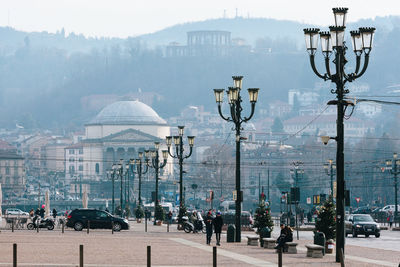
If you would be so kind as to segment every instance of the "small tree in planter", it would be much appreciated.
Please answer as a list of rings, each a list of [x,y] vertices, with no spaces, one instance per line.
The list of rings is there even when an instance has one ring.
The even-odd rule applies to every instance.
[[[181,205],[183,206],[179,208],[178,221],[178,225],[183,223],[183,221],[182,217],[187,216],[187,209],[185,205]]]
[[[144,216],[144,211],[143,209],[140,205],[136,208],[135,215],[138,223],[142,221],[141,220]]]
[[[256,233],[260,235],[260,242],[261,246],[263,246],[263,242],[262,238],[265,238],[270,237],[271,231],[272,233],[274,223],[271,217],[270,207],[266,205],[264,199],[262,198],[258,207],[255,212],[254,224],[253,227],[257,228],[257,232]]]
[[[332,197],[331,197],[327,200],[326,200],[317,213],[317,218],[315,226],[316,230],[316,231],[325,233],[326,240],[337,238],[336,237],[336,225],[335,216],[336,216],[334,203],[333,202]]]
[[[161,222],[165,220],[165,212],[161,205],[157,204],[155,210],[155,219],[156,221],[160,221]]]

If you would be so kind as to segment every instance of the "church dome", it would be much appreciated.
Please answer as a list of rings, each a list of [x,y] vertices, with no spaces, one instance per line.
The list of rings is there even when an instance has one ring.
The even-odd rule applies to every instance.
[[[102,109],[98,115],[95,118],[91,120],[89,124],[101,124],[124,125],[130,125],[135,124],[139,125],[148,124],[146,125],[155,124],[166,124],[166,121],[159,116],[151,107],[137,100],[135,101],[119,101],[111,104]]]

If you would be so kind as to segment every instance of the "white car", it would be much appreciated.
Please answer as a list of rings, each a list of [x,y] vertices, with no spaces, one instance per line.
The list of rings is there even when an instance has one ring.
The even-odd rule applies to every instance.
[[[19,209],[13,208],[8,208],[10,209],[6,209],[5,214],[6,215],[27,215],[27,216],[30,214]]]
[[[387,205],[380,210],[381,211],[386,212],[390,212],[389,211],[393,213],[395,212],[395,205]],[[400,211],[400,205],[396,205],[398,206],[398,211]]]

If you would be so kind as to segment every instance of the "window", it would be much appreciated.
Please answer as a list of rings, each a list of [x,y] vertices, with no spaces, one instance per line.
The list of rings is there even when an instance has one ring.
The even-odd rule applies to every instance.
[[[74,162],[74,158],[72,156],[70,159],[69,157],[69,162]]]
[[[75,167],[73,166],[69,166],[69,171],[72,176],[75,172]]]
[[[78,168],[79,171],[83,171],[83,165],[79,165],[79,170]]]
[[[99,168],[99,163],[96,163],[95,168],[96,175],[97,173],[98,175],[100,171]]]
[[[79,150],[79,154],[83,154],[83,148],[80,148]]]
[[[253,187],[251,190],[250,188],[250,193],[251,195],[255,195],[255,191],[256,191]]]
[[[75,153],[74,149],[69,149],[69,154],[75,154]]]
[[[83,158],[79,158],[79,162],[83,162]]]
[[[8,175],[10,174],[10,168],[7,166],[5,170],[7,176]]]

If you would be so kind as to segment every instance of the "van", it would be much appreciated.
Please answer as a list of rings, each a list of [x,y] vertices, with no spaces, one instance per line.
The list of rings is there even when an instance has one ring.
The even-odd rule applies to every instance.
[[[387,212],[393,212],[394,214],[395,210],[395,205],[388,205],[384,206],[381,210],[380,208],[380,211]],[[400,211],[400,205],[396,205],[398,206],[398,211]]]

